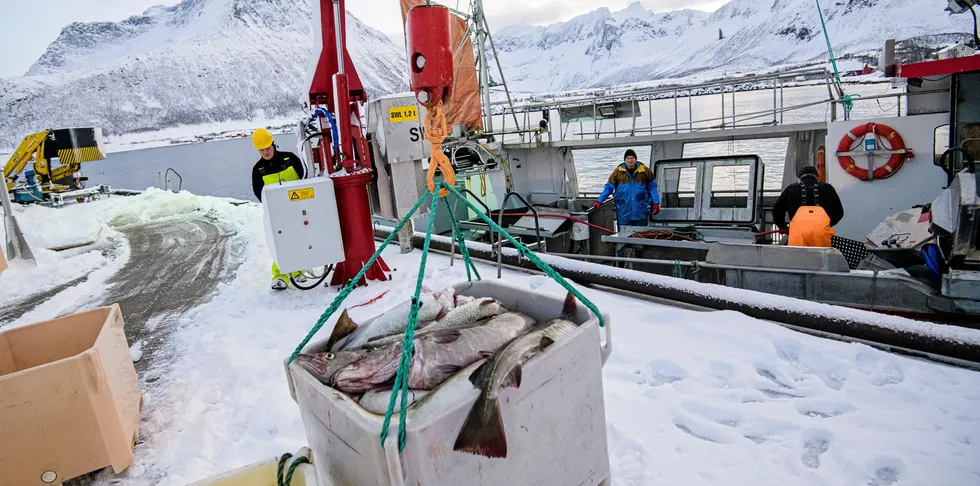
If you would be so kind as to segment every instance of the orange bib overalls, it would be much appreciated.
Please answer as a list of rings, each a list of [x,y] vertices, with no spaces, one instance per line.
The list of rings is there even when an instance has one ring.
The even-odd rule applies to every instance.
[[[813,195],[813,206],[800,206],[789,225],[789,235],[788,246],[819,247],[832,247],[832,238],[836,233],[831,227],[829,217],[823,208],[819,206],[819,194],[816,186],[812,187]],[[812,189],[803,184],[803,204],[809,202],[808,193]]]

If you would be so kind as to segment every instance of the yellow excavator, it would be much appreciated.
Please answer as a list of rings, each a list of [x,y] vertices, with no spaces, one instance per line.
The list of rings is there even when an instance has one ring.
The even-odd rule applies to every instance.
[[[81,163],[105,159],[105,152],[103,148],[101,128],[97,127],[48,129],[26,136],[4,167],[4,179],[7,191],[11,191],[20,186],[24,186],[26,196],[36,199],[40,198],[40,194],[31,194],[35,192],[52,193],[78,189],[83,178],[77,177]],[[24,183],[19,184],[18,179],[28,166],[33,159],[33,174],[27,173]],[[52,168],[52,162],[56,157],[60,164]],[[14,196],[19,199],[18,190]]]

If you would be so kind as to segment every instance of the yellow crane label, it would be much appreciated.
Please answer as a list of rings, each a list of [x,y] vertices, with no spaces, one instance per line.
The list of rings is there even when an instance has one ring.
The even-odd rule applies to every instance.
[[[310,188],[306,188],[291,190],[288,193],[290,202],[293,202],[312,199],[314,198],[314,190],[311,186]]]
[[[418,121],[418,110],[416,106],[404,106],[402,107],[397,107],[389,108],[388,112],[389,114],[389,121],[393,123],[397,123],[411,121]]]

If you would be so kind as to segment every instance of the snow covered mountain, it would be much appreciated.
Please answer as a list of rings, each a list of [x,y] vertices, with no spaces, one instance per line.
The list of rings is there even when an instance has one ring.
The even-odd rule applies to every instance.
[[[781,65],[800,64],[827,59],[826,44],[814,0],[733,0],[713,13],[685,10],[662,13],[649,11],[636,2],[623,10],[614,12],[601,8],[566,22],[543,27],[511,27],[500,30],[494,37],[508,83],[517,91],[552,91],[604,86],[698,74],[712,75],[740,72],[746,73]],[[875,54],[888,38],[922,44],[966,41],[973,29],[970,15],[951,16],[943,10],[944,2],[923,2],[919,0],[829,0],[822,3],[829,33],[838,57],[848,54]]]
[[[67,26],[23,77],[0,79],[0,148],[15,146],[25,134],[49,127],[100,125],[107,135],[161,129],[180,125],[245,120],[265,120],[301,116],[300,94],[313,54],[311,0],[186,0],[171,7],[152,7],[143,14],[118,22],[73,23]],[[384,35],[348,14],[348,48],[370,96],[407,90],[403,50]]]

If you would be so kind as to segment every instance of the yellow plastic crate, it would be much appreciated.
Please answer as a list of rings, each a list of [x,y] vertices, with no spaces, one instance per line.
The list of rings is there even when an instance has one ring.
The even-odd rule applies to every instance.
[[[278,457],[277,457],[228,472],[215,477],[193,483],[189,486],[277,486]],[[295,469],[290,486],[319,486],[313,464],[302,464]],[[310,449],[304,447],[286,461],[284,469],[284,475],[290,464],[299,457],[305,457],[312,460]]]

